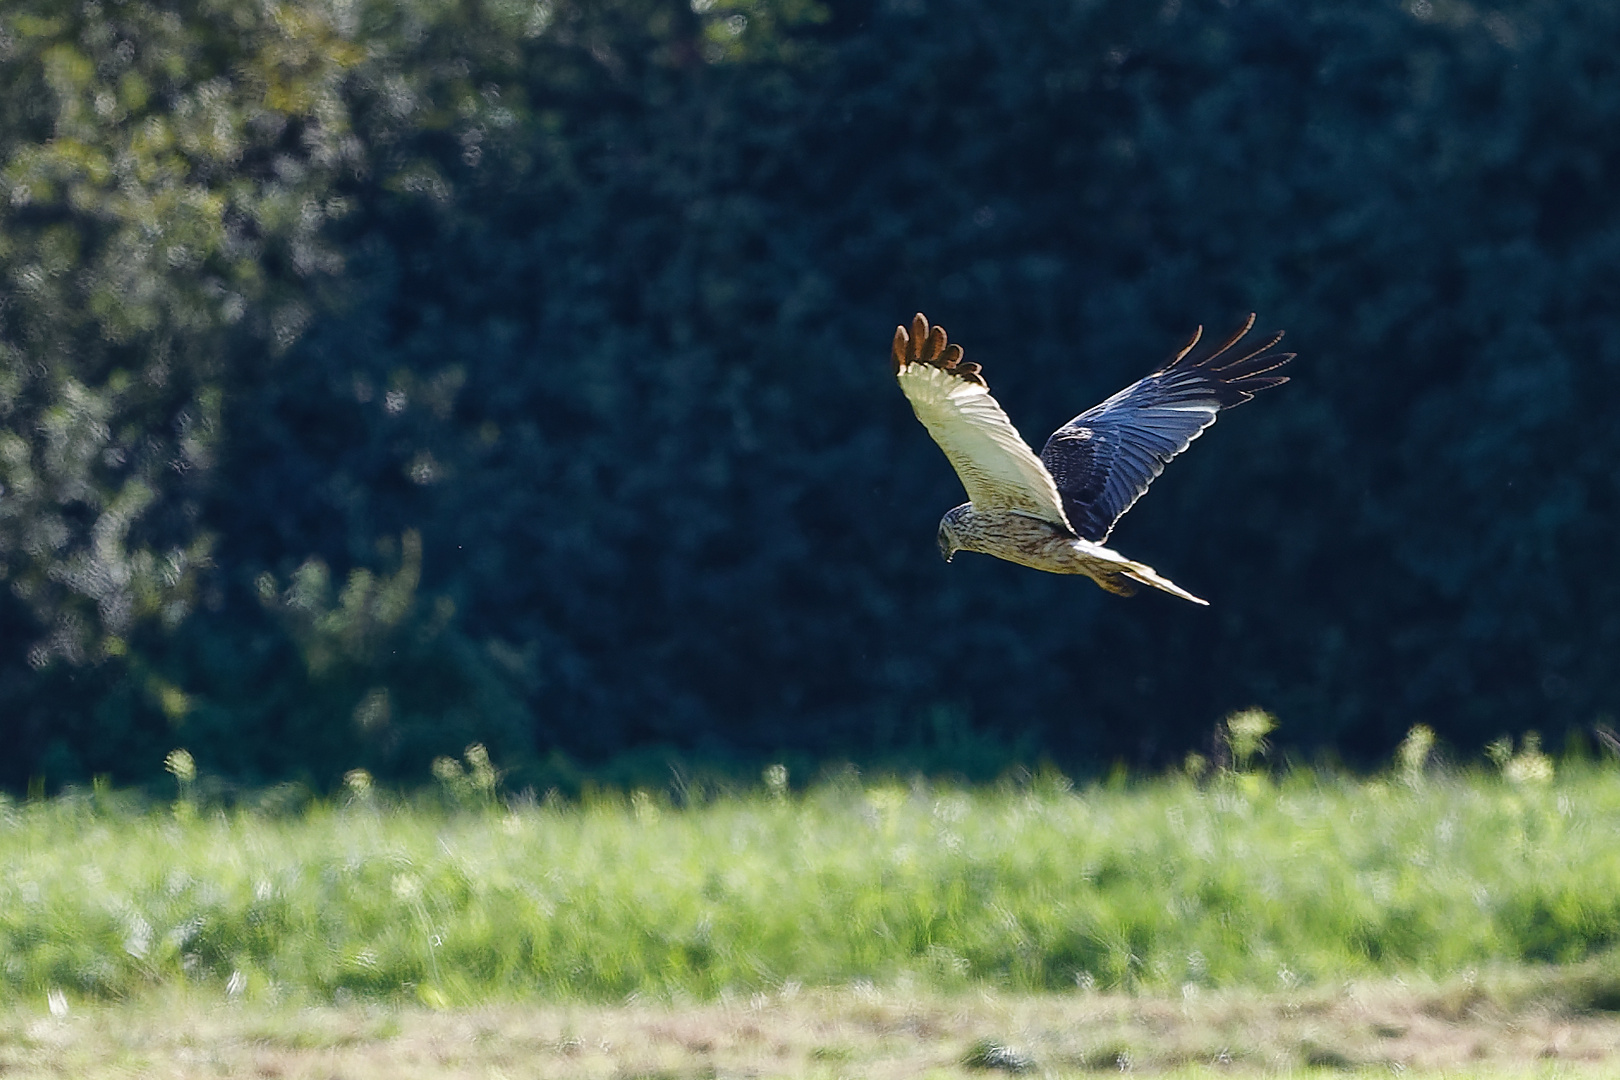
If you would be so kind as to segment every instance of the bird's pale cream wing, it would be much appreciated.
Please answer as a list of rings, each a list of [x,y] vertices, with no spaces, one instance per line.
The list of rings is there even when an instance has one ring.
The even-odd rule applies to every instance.
[[[989,391],[977,364],[964,361],[961,346],[948,344],[944,330],[917,314],[910,329],[897,327],[892,355],[897,381],[923,424],[946,455],[963,484],[975,509],[1015,510],[1069,528],[1054,481],[1043,464],[1013,426]]]

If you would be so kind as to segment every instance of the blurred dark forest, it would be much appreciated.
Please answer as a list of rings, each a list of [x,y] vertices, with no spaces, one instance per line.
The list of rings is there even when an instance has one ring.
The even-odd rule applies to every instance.
[[[1177,762],[1235,707],[1271,709],[1291,752],[1369,762],[1420,721],[1461,749],[1533,727],[1552,739],[1606,720],[1620,701],[1620,577],[1613,568],[1620,474],[1620,5],[1598,0],[830,0],[8,0],[0,21],[0,785],[146,779],[182,744],[206,772],[248,785],[291,777],[322,785],[357,765],[405,781],[476,738],[518,779],[546,782],[632,754],[706,760],[909,761],[972,773],[1045,757],[1073,770]],[[1031,442],[1162,361],[1196,324],[1225,333],[1253,309],[1299,353],[1292,384],[1224,417],[1121,523],[1112,544],[1214,602],[1207,611],[1155,594],[1130,599],[977,555],[941,563],[934,528],[961,488],[890,378],[892,328],[920,309],[951,331]]]

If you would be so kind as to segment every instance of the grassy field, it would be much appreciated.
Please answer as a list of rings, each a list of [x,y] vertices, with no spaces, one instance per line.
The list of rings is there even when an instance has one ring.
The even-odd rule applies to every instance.
[[[803,1075],[838,1075],[846,1056],[861,1076],[914,1068],[1012,1067],[994,1048],[1022,1045],[1045,1068],[1098,1069],[1109,1051],[1126,1064],[1193,1070],[1221,1059],[1296,1066],[1425,1061],[1423,1046],[1454,1045],[1400,1016],[1405,1009],[1455,1031],[1513,1014],[1515,1067],[1546,1076],[1543,1058],[1606,1061],[1620,1052],[1620,968],[1609,951],[1620,934],[1620,769],[1502,753],[1497,768],[1427,773],[1415,766],[1369,780],[1305,771],[1177,776],[1072,789],[1059,777],[976,789],[845,777],[794,793],[775,774],[756,790],[671,800],[644,790],[568,803],[498,800],[474,769],[443,772],[447,800],[394,802],[358,778],[345,797],[287,812],[208,808],[189,797],[154,806],[102,791],[0,807],[0,993],[15,1009],[0,1027],[0,1068],[71,1058],[95,1045],[109,1062],[144,1053],[130,1015],[156,1017],[152,1046],[207,1028],[248,1056],[280,1039],[263,1025],[352,1027],[362,1042],[403,1046],[427,1032],[531,1024],[534,1047],[570,1047],[569,1024],[619,1031],[570,1051],[568,1075],[597,1075],[589,1045],[638,1045],[648,1063],[737,1043],[723,1032],[771,1010]],[[685,1017],[722,1034],[664,1039]],[[297,1052],[331,1073],[323,1036]],[[916,1041],[921,1058],[894,1057],[895,1039]]]
[[[1620,770],[1564,767],[1557,776],[1512,781],[1492,771],[1354,780],[1297,770],[1276,781],[1259,774],[1222,774],[1205,783],[1173,778],[1071,790],[1061,779],[982,790],[844,779],[797,793],[767,786],[675,808],[656,794],[456,810],[388,805],[370,789],[293,814],[198,809],[187,801],[140,810],[95,795],[5,806],[0,827],[0,989],[10,995],[120,998],[174,985],[244,1000],[325,1002],[364,999],[456,1005],[536,997],[573,1001],[712,999],[721,994],[907,980],[941,993],[986,985],[1005,991],[1296,988],[1395,974],[1443,978],[1494,962],[1583,960],[1620,939]]]

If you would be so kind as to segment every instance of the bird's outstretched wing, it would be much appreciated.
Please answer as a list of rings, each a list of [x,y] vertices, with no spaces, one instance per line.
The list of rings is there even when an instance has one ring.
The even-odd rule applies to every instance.
[[[945,454],[961,480],[975,510],[999,509],[1016,511],[1068,527],[1053,478],[1016,430],[988,389],[978,364],[964,361],[961,346],[948,343],[944,328],[932,326],[920,312],[915,317],[910,331],[898,326],[891,351],[896,377],[918,418]]]
[[[1283,338],[1281,331],[1255,350],[1234,358],[1228,355],[1254,325],[1253,313],[1243,327],[1211,354],[1200,359],[1187,359],[1201,337],[1201,327],[1167,365],[1078,416],[1052,434],[1040,456],[1057,485],[1067,517],[1079,536],[1098,543],[1104,542],[1118,519],[1136,502],[1169,461],[1214,422],[1220,410],[1248,401],[1255,392],[1289,381],[1272,373],[1296,354],[1267,352]]]

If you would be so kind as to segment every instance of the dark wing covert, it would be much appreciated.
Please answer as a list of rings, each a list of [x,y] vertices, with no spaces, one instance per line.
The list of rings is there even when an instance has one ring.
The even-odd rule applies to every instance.
[[[1069,522],[1081,537],[1101,544],[1119,519],[1140,497],[1169,462],[1215,421],[1220,410],[1250,400],[1255,392],[1288,382],[1288,377],[1270,374],[1297,354],[1267,352],[1283,338],[1281,331],[1249,354],[1220,362],[1252,328],[1256,317],[1251,313],[1246,324],[1216,350],[1201,359],[1187,359],[1202,336],[1201,326],[1168,364],[1078,416],[1052,434],[1039,456],[1055,481]]]

